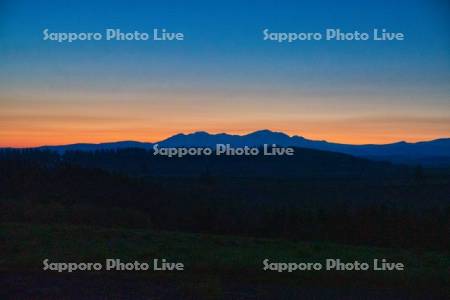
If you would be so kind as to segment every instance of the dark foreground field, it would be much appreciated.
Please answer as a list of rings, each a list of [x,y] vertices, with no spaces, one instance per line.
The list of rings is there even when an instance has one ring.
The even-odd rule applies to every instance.
[[[129,229],[108,229],[96,227],[57,225],[37,225],[9,223],[1,225],[1,299],[438,299],[447,297],[450,261],[448,253],[413,251],[367,247],[357,247],[326,243],[314,243],[196,234],[192,234]],[[62,273],[42,271],[42,262],[46,257],[55,262],[104,262],[104,258],[119,258],[123,261],[135,261],[148,262],[155,258],[165,258],[170,261],[178,261],[185,263],[185,272],[164,272],[146,271],[124,272],[119,271]],[[322,262],[327,258],[339,258],[344,261],[370,261],[374,258],[384,258],[405,263],[405,272],[327,271],[282,273],[262,271],[264,258],[274,261],[295,262]]]

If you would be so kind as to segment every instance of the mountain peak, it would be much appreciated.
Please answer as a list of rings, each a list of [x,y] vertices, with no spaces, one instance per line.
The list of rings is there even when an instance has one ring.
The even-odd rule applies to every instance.
[[[190,134],[187,135],[207,136],[211,135],[211,134],[205,131],[198,131],[194,132]]]
[[[264,130],[259,130],[248,134],[245,136],[262,136],[260,137],[267,136],[280,136],[289,137],[288,135],[282,132],[270,131],[272,130],[266,129],[262,129]]]

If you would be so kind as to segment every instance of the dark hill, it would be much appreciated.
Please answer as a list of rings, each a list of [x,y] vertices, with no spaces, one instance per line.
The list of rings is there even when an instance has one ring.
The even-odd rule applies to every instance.
[[[355,145],[334,143],[321,140],[311,140],[296,135],[290,136],[281,132],[275,132],[268,130],[262,130],[244,135],[232,135],[224,133],[216,134],[211,134],[203,131],[187,134],[177,134],[164,140],[154,143],[164,147],[214,147],[218,144],[229,144],[233,147],[241,147],[245,146],[256,147],[266,144],[276,144],[280,146],[289,146],[342,153],[375,160],[414,165],[420,164],[425,166],[442,167],[446,167],[450,166],[450,138],[445,138],[413,143],[403,142],[405,141],[387,144],[379,144]],[[89,144],[85,143],[56,146],[42,146],[37,149],[42,149],[53,150],[58,152],[73,151],[82,151],[113,150],[131,148],[151,149],[155,145],[152,143],[129,141],[120,141],[111,143]]]

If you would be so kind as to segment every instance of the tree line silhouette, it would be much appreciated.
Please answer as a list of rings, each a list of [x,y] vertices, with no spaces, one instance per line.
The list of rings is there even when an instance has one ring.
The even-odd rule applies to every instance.
[[[450,171],[436,170],[377,163],[329,153],[304,152],[305,157],[286,162],[302,170],[296,173],[291,169],[283,173],[281,167],[271,176],[262,176],[256,172],[266,164],[263,157],[250,160],[241,157],[223,161],[216,157],[210,157],[207,163],[199,157],[169,160],[155,158],[147,151],[140,149],[127,149],[92,152],[73,152],[61,153],[32,150],[0,150],[0,192],[1,218],[4,222],[59,223],[195,232],[301,240],[328,241],[348,244],[425,249],[449,249],[450,209]],[[179,173],[171,173],[177,168],[181,169]],[[279,159],[278,164],[282,166],[285,162]],[[330,168],[336,170],[330,177]],[[309,165],[302,164],[306,159]]]

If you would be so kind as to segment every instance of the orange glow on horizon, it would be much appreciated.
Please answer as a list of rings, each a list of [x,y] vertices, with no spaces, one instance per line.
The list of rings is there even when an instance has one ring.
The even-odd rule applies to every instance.
[[[148,128],[142,129],[118,129],[114,130],[94,129],[79,130],[68,128],[63,128],[48,130],[18,130],[10,131],[6,133],[0,131],[0,147],[10,147],[21,148],[34,147],[46,145],[60,145],[80,143],[99,143],[123,141],[158,142],[178,133],[188,134],[198,131],[205,131],[212,134],[223,133],[243,135],[262,129],[283,132],[291,136],[298,135],[313,140],[324,140],[331,142],[350,144],[383,144],[401,141],[414,142],[430,140],[449,137],[448,131],[442,130],[440,133],[435,130],[422,130],[418,133],[411,132],[407,130],[376,130],[369,131],[362,129],[357,130],[355,126],[349,123],[340,126],[334,125],[333,131],[326,128],[333,128],[333,127],[307,126],[303,126],[303,130],[296,130],[261,124],[259,127],[247,126],[240,128],[233,127],[226,130],[215,128],[188,128],[184,129],[172,128],[162,128],[154,129]]]
[[[128,94],[62,93],[30,93],[0,97],[0,147],[33,147],[45,145],[60,145],[78,143],[99,143],[129,140],[144,142],[157,142],[179,133],[190,133],[198,131],[205,131],[213,134],[222,133],[243,135],[259,130],[266,129],[302,136],[308,139],[349,144],[383,144],[401,141],[414,142],[450,137],[450,118],[447,113],[448,104],[436,105],[430,108],[425,102],[405,107],[400,101],[387,106],[379,104],[383,99],[364,102],[346,102],[338,98],[320,102],[318,98],[278,97],[276,101],[269,101],[274,94],[267,98],[262,95],[251,95],[241,98],[221,94],[197,93],[159,93],[155,92],[136,95]]]

